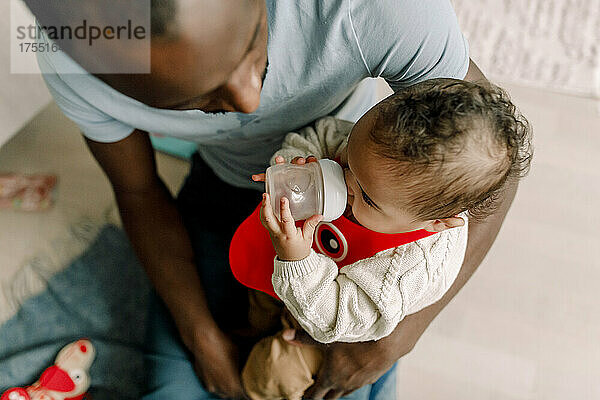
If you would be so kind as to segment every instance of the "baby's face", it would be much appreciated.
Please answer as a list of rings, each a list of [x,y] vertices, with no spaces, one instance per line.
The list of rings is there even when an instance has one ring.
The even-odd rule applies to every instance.
[[[347,166],[345,170],[346,183],[348,190],[348,203],[351,208],[354,218],[363,226],[373,231],[384,233],[401,233],[426,228],[431,221],[419,221],[399,205],[397,190],[398,186],[397,179],[393,179],[392,172],[385,167],[390,163],[374,152],[369,133],[374,121],[374,113],[370,111],[357,122],[350,135],[347,150]]]

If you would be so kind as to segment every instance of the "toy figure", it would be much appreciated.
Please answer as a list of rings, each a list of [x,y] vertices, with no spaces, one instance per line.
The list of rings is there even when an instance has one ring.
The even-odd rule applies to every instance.
[[[33,384],[24,388],[15,387],[8,390],[0,397],[0,400],[78,400],[91,399],[86,392],[92,382],[88,372],[95,356],[95,350],[91,342],[86,339],[81,339],[66,346],[58,353],[54,365],[46,369],[42,374],[39,380]]]

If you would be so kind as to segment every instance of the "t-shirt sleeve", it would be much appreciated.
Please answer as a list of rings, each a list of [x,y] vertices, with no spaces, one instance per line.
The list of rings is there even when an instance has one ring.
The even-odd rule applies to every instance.
[[[462,34],[453,8],[449,0],[382,0],[372,1],[350,0],[350,16],[354,35],[366,68],[372,77],[383,77],[395,91],[424,80],[443,77],[462,79],[466,76],[469,64],[469,54],[468,43]]]
[[[58,106],[67,117],[77,124],[84,136],[94,141],[107,143],[120,141],[131,134],[136,129],[119,121],[95,107],[84,99],[63,81],[48,58],[42,55],[38,55],[38,62],[44,80],[50,92]]]

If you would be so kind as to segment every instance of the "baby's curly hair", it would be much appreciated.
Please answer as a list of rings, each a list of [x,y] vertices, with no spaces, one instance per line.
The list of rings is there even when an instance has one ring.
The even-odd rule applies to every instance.
[[[509,180],[518,180],[528,173],[533,153],[531,141],[531,130],[528,121],[521,115],[504,90],[491,84],[482,85],[454,79],[432,79],[414,85],[385,99],[377,105],[377,111],[370,136],[377,154],[391,161],[387,166],[398,179],[399,195],[404,207],[419,219],[428,220],[450,217],[467,210],[472,219],[481,220],[493,213],[497,206],[497,201]]]

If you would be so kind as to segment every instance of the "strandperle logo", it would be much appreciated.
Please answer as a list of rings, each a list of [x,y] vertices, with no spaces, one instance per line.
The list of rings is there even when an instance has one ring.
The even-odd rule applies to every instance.
[[[16,38],[19,40],[31,39],[29,40],[38,40],[42,38],[42,30],[50,40],[72,40],[77,39],[82,40],[86,40],[90,46],[93,46],[94,42],[100,39],[113,40],[119,40],[123,39],[130,40],[136,39],[143,40],[147,38],[147,32],[145,27],[140,25],[136,25],[129,19],[126,25],[113,26],[109,25],[101,27],[89,24],[87,20],[83,20],[81,24],[73,26],[42,26],[31,24],[27,26],[16,26]]]
[[[10,48],[12,73],[35,73],[44,72],[72,74],[145,74],[150,72],[151,50],[151,0],[47,0],[32,0],[26,3],[22,0],[11,0]]]

